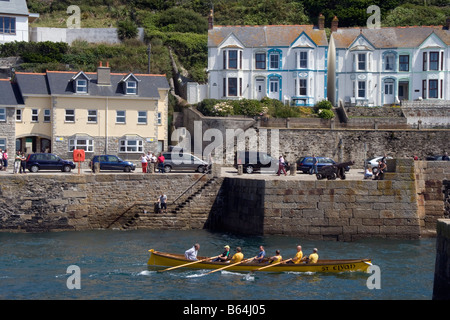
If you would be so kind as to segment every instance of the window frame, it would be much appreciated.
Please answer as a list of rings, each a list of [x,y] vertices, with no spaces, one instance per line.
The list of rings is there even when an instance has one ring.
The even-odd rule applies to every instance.
[[[122,153],[142,153],[144,149],[144,144],[142,139],[120,139],[119,142],[119,152]]]
[[[79,149],[85,150],[85,152],[94,152],[94,139],[78,138],[72,138],[74,139],[69,139],[68,148],[69,152],[73,152],[74,150]],[[81,143],[81,141],[85,141],[85,143]]]
[[[366,81],[357,81],[357,87],[358,85],[357,92],[357,98],[366,98]],[[362,95],[361,96],[361,91],[364,94]]]
[[[116,119],[115,123],[118,124],[126,124],[126,111],[124,110],[116,110]],[[118,114],[120,113],[123,113],[123,115]],[[123,118],[123,121],[120,120]]]
[[[308,67],[308,51],[300,51],[299,54],[299,62],[298,60],[299,65],[299,69],[307,69]],[[302,58],[302,54],[305,54],[306,56],[306,58]],[[304,65],[302,65],[302,62],[304,62]]]
[[[256,52],[255,55],[255,69],[260,70],[265,70],[266,68],[266,53],[262,52]],[[260,67],[258,66],[261,65]]]
[[[38,123],[39,121],[39,109],[31,109],[31,122],[34,123]]]
[[[129,80],[130,81],[126,81],[126,94],[132,95],[136,95],[137,93],[138,88],[137,81]],[[134,84],[134,87],[129,85]]]
[[[17,35],[16,17],[4,16],[0,16],[0,34],[13,35]],[[9,24],[8,28],[5,28],[6,22],[6,20],[9,20]]]
[[[308,82],[308,80],[306,79],[299,79],[299,86],[298,88],[299,92],[299,96],[307,96]],[[303,87],[302,85],[302,81],[304,85]],[[304,93],[301,92],[304,91]]]
[[[409,72],[410,70],[409,66],[410,62],[410,56],[409,54],[407,55],[399,55],[399,71],[402,72]],[[407,59],[407,61],[402,61],[402,56],[403,58],[406,57]],[[407,67],[406,70],[403,70],[402,66],[406,66]]]
[[[76,118],[75,117],[75,109],[65,109],[65,113],[64,122],[67,123],[75,123]],[[72,114],[68,113],[70,112],[74,113]],[[70,118],[73,118],[73,120],[70,120]]]
[[[46,123],[50,123],[51,121],[51,110],[49,109],[44,109],[44,118],[43,122]]]
[[[87,112],[87,123],[94,124],[98,123],[98,110],[96,109],[88,109]],[[95,113],[96,114],[91,114],[91,112]]]
[[[137,113],[137,124],[140,125],[146,125],[148,123],[147,118],[148,120],[148,115],[147,111],[138,110]],[[144,115],[141,115],[141,113],[144,113]],[[140,121],[143,120],[145,121]]]
[[[88,93],[88,80],[86,79],[76,79],[76,93],[81,93],[85,94]],[[85,84],[83,85],[79,83],[84,82]]]
[[[438,99],[439,95],[439,81],[436,79],[430,79],[428,82],[428,98],[431,99]],[[432,88],[432,84],[433,82],[433,86]]]

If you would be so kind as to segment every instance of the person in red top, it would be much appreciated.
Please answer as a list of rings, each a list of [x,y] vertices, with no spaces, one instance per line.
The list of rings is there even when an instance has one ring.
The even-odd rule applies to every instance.
[[[164,173],[164,164],[165,158],[161,152],[157,159],[158,163],[159,174],[160,173]]]

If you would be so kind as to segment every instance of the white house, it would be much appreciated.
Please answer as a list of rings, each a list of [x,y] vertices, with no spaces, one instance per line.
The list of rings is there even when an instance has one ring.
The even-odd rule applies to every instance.
[[[0,44],[8,42],[21,41],[29,41],[29,22],[31,22],[39,16],[38,14],[29,13],[27,6],[26,0],[0,0]]]
[[[404,100],[450,100],[450,40],[449,19],[446,26],[390,27],[377,29],[359,28],[340,28],[331,34],[330,42],[328,98],[336,106],[341,99],[346,105],[375,106],[397,104]]]
[[[267,97],[297,105],[312,106],[319,101],[327,98],[327,65],[328,43],[323,27],[319,28],[311,25],[278,25],[256,26],[212,26],[211,21],[208,36],[208,97],[215,99],[260,99]]]

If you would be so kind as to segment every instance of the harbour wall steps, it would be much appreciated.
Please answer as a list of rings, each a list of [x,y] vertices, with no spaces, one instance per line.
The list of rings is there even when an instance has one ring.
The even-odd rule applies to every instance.
[[[424,236],[435,236],[437,219],[444,218],[444,202],[443,181],[450,179],[450,162],[413,161],[409,159],[396,159],[388,163],[389,171],[383,181],[359,180],[326,180],[306,181],[301,179],[301,175],[287,179],[257,175],[253,178],[222,177],[214,170],[215,174],[146,174],[142,173],[124,174],[78,174],[0,175],[0,231],[15,232],[35,232],[64,230],[115,229],[206,229],[245,234],[272,234],[293,235],[305,238],[342,240],[347,241],[370,237],[415,239]],[[168,212],[154,213],[154,204],[158,196],[163,193],[168,196]]]

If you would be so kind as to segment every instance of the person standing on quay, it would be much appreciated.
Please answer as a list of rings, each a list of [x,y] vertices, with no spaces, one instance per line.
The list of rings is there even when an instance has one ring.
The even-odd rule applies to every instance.
[[[160,199],[159,197],[160,203],[161,213],[164,209],[164,213],[167,213],[167,196],[165,194],[161,194]]]
[[[164,164],[165,158],[161,152],[158,158],[157,157],[158,165],[159,173],[164,173]]]
[[[287,175],[285,168],[285,161],[283,156],[280,156],[279,159],[279,168],[277,174],[279,176],[281,172],[284,172],[285,176]]]
[[[318,160],[315,156],[315,154],[313,154],[312,157],[312,167],[310,171],[310,174],[317,174],[318,172],[317,166],[318,162]]]
[[[147,163],[148,165],[147,156],[144,154],[142,154],[141,158],[142,172],[145,173],[147,172]]]

